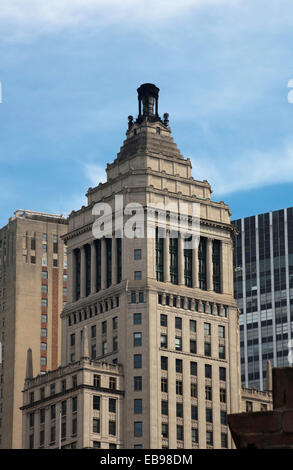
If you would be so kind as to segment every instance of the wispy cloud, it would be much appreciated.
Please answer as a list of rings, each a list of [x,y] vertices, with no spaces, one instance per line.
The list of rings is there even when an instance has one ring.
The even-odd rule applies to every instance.
[[[239,155],[235,155],[233,159],[222,158],[217,160],[207,157],[191,158],[193,169],[193,176],[197,179],[207,179],[211,184],[216,196],[226,195],[238,191],[248,190],[276,184],[293,182],[293,139],[289,139],[283,143],[282,148],[265,151],[260,151],[247,149]]]
[[[94,187],[98,185],[99,183],[103,183],[106,182],[106,178],[105,167],[100,165],[94,164],[85,164],[84,167],[84,171],[85,175],[93,186]]]

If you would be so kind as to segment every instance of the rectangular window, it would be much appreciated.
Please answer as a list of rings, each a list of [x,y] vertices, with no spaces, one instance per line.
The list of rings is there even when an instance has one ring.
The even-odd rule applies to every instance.
[[[227,412],[223,410],[221,410],[220,413],[220,419],[221,425],[227,425]]]
[[[168,370],[168,357],[164,356],[161,356],[161,370]]]
[[[102,324],[102,334],[106,334],[107,332],[107,321],[103,321]]]
[[[220,367],[219,370],[219,375],[220,381],[226,381],[226,368]]]
[[[140,332],[137,332],[133,333],[133,345],[134,347],[141,346],[142,346],[142,333]]]
[[[213,446],[213,432],[211,431],[206,431],[206,444],[209,446]]]
[[[161,235],[160,237],[159,229],[157,226],[156,231],[156,280],[160,282],[164,282],[164,240]]]
[[[194,405],[191,405],[191,419],[194,420],[198,420],[198,407]]]
[[[178,380],[176,380],[176,394],[179,395],[183,395],[183,382]]]
[[[75,344],[75,334],[71,334],[70,337],[70,346],[74,346]]]
[[[176,372],[178,373],[182,373],[183,371],[183,361],[180,359],[176,359]]]
[[[141,313],[134,313],[133,316],[133,324],[141,324],[142,322],[142,318]]]
[[[211,343],[209,342],[205,342],[204,345],[204,352],[205,356],[210,357],[211,357]]]
[[[162,400],[161,403],[161,414],[164,415],[168,415],[168,401],[164,400]]]
[[[164,438],[168,438],[168,423],[162,423],[162,437]]]
[[[194,320],[190,320],[190,332],[191,332],[195,333],[196,331],[196,321]]]
[[[96,418],[93,418],[93,433],[100,433],[100,419]]]
[[[118,317],[116,316],[117,317],[113,317],[112,321],[112,325],[113,329],[114,330],[118,329]]]
[[[77,418],[73,418],[72,421],[72,436],[78,435],[77,434]]]
[[[197,344],[196,340],[190,340],[190,353],[195,354],[196,354],[197,350]]]
[[[114,421],[110,420],[109,423],[109,435],[117,436],[116,435],[116,421]]]
[[[206,384],[205,388],[205,392],[206,400],[208,400],[212,401],[212,388],[211,386],[207,386]]]
[[[101,376],[99,375],[94,375],[93,378],[93,385],[95,388],[99,388],[101,383]]]
[[[198,429],[196,428],[192,428],[192,443],[194,444],[198,444]]]
[[[46,328],[42,328],[41,331],[41,337],[47,337],[47,329]]]
[[[225,354],[225,345],[221,345],[220,343],[219,348],[219,358],[221,359],[225,359],[226,355]]]
[[[206,408],[206,422],[208,423],[212,423],[213,421],[213,413],[212,408]]]
[[[183,418],[183,403],[179,402],[177,402],[176,405],[176,417]]]
[[[197,376],[197,363],[195,362],[190,362],[190,374],[196,376]]]
[[[112,413],[116,413],[116,399],[109,398],[109,412]]]
[[[77,411],[78,406],[78,402],[77,397],[72,397],[72,411],[73,413]]]
[[[134,280],[141,280],[142,278],[142,272],[140,271],[135,271],[134,274]]]
[[[134,413],[137,414],[141,414],[142,412],[142,399],[134,399]]]
[[[107,350],[107,341],[103,341],[102,346],[102,354],[105,355],[106,355],[108,351]]]
[[[136,292],[131,292],[131,303],[136,303]]]
[[[219,338],[225,338],[225,327],[221,325],[219,325],[218,328],[218,334]]]
[[[190,385],[190,391],[191,397],[196,398],[197,398],[197,383],[193,383],[193,381]]]
[[[200,237],[200,241],[198,249],[198,258],[199,278],[199,288],[205,290],[207,289],[207,284],[206,280],[207,276],[206,269],[206,238],[204,237]]]
[[[117,381],[115,377],[110,377],[109,380],[109,388],[113,390],[116,390],[117,388]]]
[[[55,405],[51,405],[50,410],[50,414],[51,420],[57,419],[56,418],[56,407]]]
[[[64,416],[66,415],[67,407],[67,401],[65,400],[61,402],[61,415]]]
[[[168,319],[167,315],[163,314],[161,314],[160,317],[160,325],[164,327],[167,327],[168,323]]]
[[[142,377],[140,376],[135,376],[134,379],[134,390],[137,391],[141,391],[142,389]]]
[[[93,409],[96,410],[100,410],[100,396],[98,396],[94,395],[93,398]]]
[[[143,303],[144,301],[144,296],[143,292],[139,292],[139,303]]]
[[[168,347],[168,343],[167,336],[166,334],[161,334],[160,337],[160,347],[162,348],[166,348]]]
[[[212,378],[212,366],[208,364],[206,364],[205,367],[205,378]]]
[[[177,436],[177,440],[183,441],[184,439],[184,429],[182,425],[177,425],[177,433],[176,431]]]
[[[221,447],[224,448],[228,448],[228,435],[225,433],[221,433]]]
[[[135,422],[134,423],[134,436],[137,437],[141,437],[143,433],[142,428],[142,423],[141,421],[137,421]]]
[[[134,259],[137,260],[141,260],[141,249],[135,249],[134,252]]]
[[[182,338],[180,337],[176,337],[175,340],[175,350],[180,351],[182,351]]]
[[[222,388],[220,388],[220,402],[225,403],[226,403],[226,389]]]
[[[214,291],[220,293],[221,291],[221,269],[220,256],[221,244],[220,240],[213,240],[212,252],[213,270],[213,287]]]
[[[176,329],[180,329],[181,331],[182,327],[182,318],[180,317],[175,317],[175,327]]]
[[[166,378],[161,378],[161,392],[168,393],[168,379]]]
[[[91,338],[96,338],[96,325],[92,325],[91,328]]]
[[[211,324],[209,323],[204,323],[204,335],[206,336],[210,336],[211,334]]]
[[[42,279],[48,279],[48,272],[46,271],[42,271]]]
[[[133,367],[136,368],[141,368],[142,366],[142,355],[140,354],[135,354],[133,357],[134,363]]]

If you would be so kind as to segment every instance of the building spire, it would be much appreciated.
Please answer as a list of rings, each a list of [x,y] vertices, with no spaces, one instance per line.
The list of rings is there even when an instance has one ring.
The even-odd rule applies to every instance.
[[[30,347],[27,351],[26,369],[26,374],[25,379],[28,380],[33,378],[33,366],[32,351]]]

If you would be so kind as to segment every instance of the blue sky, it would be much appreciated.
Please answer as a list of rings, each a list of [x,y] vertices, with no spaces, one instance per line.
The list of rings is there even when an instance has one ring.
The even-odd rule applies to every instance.
[[[4,225],[17,208],[66,214],[84,204],[86,189],[104,179],[104,166],[115,158],[125,137],[128,114],[137,115],[137,87],[144,82],[154,82],[160,89],[159,112],[169,112],[173,136],[183,155],[192,159],[194,179],[208,179],[214,189],[213,200],[223,200],[229,204],[234,218],[246,216],[293,205],[293,104],[288,102],[289,82],[293,77],[293,0],[139,0],[7,0],[1,0],[0,19],[0,78],[3,96],[0,111],[0,226]]]

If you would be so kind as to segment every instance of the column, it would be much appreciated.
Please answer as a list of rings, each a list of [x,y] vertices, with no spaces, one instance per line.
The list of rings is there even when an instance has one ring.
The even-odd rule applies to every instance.
[[[198,255],[198,240],[196,239],[192,241],[194,243],[192,251],[192,287],[194,288],[198,288],[199,286],[199,275],[198,270],[199,272]]]
[[[107,255],[106,250],[106,241],[104,237],[102,238],[101,239],[101,289],[105,289],[106,287],[106,265],[107,267],[106,258]]]
[[[178,284],[180,285],[184,285],[184,243],[183,234],[179,233],[181,234],[178,234]]]
[[[163,256],[164,262],[164,282],[170,282],[170,251],[169,247],[170,245],[169,230],[166,230],[165,232],[164,245],[164,252]]]
[[[118,284],[117,283],[117,241],[114,235],[112,238],[112,285]]]
[[[95,293],[96,291],[96,263],[96,245],[94,241],[91,244],[91,294]]]
[[[80,264],[80,297],[83,298],[86,296],[86,259],[85,246],[82,246],[80,250],[80,257],[81,255]]]
[[[73,250],[71,250],[67,252],[68,262],[68,272],[72,272],[71,286],[69,294],[69,301],[74,302],[76,299],[76,256]]]
[[[213,291],[213,270],[212,251],[212,244],[213,240],[209,238],[207,240],[206,262],[207,278],[207,290],[211,291],[212,289]]]

